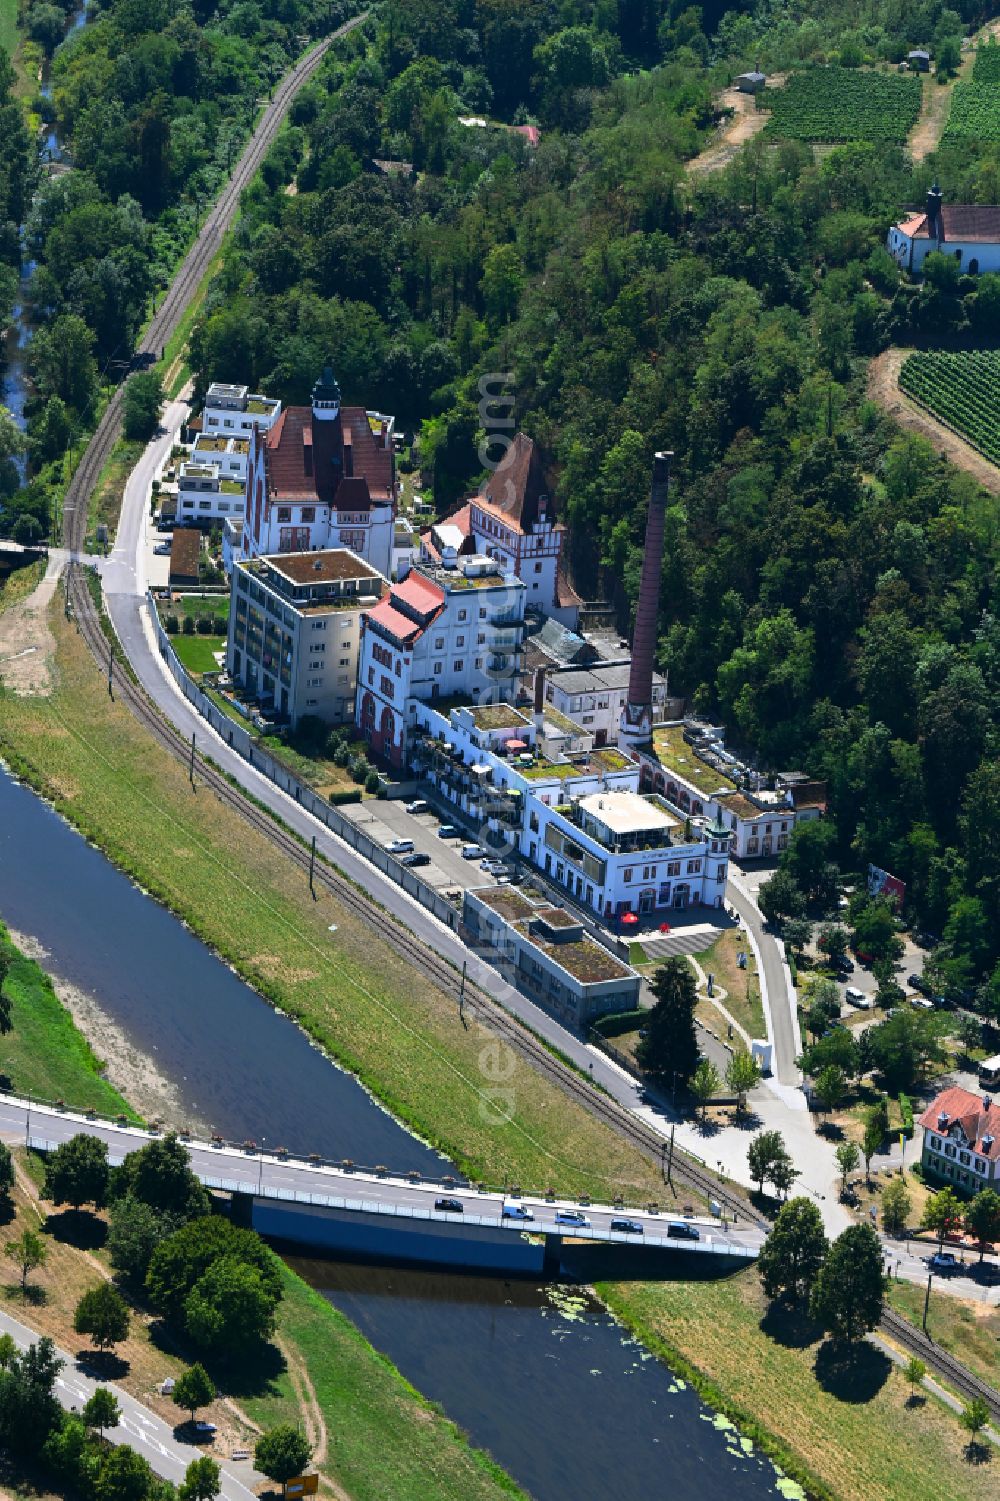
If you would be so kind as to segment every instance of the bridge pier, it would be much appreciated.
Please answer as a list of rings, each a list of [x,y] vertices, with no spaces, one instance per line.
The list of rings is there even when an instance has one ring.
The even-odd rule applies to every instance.
[[[558,1276],[561,1267],[563,1239],[561,1235],[546,1234],[542,1269],[544,1276],[554,1278]]]

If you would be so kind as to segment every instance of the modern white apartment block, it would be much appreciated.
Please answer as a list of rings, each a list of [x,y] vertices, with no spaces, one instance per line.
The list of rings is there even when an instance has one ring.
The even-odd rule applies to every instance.
[[[207,393],[202,416],[202,433],[212,436],[237,436],[248,437],[254,429],[268,430],[281,414],[281,401],[251,392],[248,386],[218,382],[212,382]]]
[[[348,722],[354,717],[359,642],[364,615],[376,606],[388,586],[386,580],[361,559],[344,549],[237,560],[233,567],[226,666],[232,681],[264,708],[294,726],[303,715],[315,715],[333,724]]]

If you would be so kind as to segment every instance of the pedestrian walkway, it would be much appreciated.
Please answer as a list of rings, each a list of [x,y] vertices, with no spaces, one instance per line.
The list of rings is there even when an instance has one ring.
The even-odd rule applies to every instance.
[[[702,952],[711,946],[719,936],[720,930],[712,925],[700,923],[674,929],[668,934],[655,933],[640,935],[637,940],[649,961],[659,962],[678,955],[689,955]]]

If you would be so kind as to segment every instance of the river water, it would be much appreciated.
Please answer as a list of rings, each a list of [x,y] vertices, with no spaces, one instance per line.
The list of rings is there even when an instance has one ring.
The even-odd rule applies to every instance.
[[[714,1423],[695,1395],[645,1352],[597,1303],[573,1289],[536,1286],[534,1281],[342,1263],[329,1259],[291,1257],[291,1263],[397,1365],[406,1377],[493,1455],[539,1501],[612,1495],[619,1501],[647,1501],[667,1483],[674,1501],[752,1501],[778,1494],[773,1466]],[[52,973],[98,998],[102,1008],[172,1081],[183,1107],[233,1139],[266,1137],[294,1150],[440,1173],[442,1160],[380,1109],[355,1080],[328,1061],[289,1020],[277,1014],[168,912],[147,897],[35,795],[0,769],[0,919],[40,943]]]

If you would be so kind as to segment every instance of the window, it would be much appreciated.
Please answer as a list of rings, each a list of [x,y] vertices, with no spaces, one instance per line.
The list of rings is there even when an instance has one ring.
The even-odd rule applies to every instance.
[[[717,870],[716,875],[716,879],[717,883],[723,883],[726,878],[726,868],[724,865],[720,865]]]
[[[459,635],[456,639],[456,647],[463,647],[465,643],[465,639],[464,635]]]
[[[434,676],[440,676],[442,672],[442,664],[439,662],[434,664]]]
[[[534,565],[534,572],[539,574],[542,570],[542,563],[537,561]]]
[[[475,669],[482,669],[482,658],[475,658]]]
[[[349,666],[350,658],[340,658],[338,666],[342,667]]]
[[[307,679],[307,685],[310,687],[317,687],[322,686],[323,680],[322,676],[318,676]]]
[[[959,1155],[959,1160],[963,1165],[968,1166],[971,1160],[969,1152],[961,1152]]]
[[[481,620],[486,618],[487,612],[485,607],[480,607],[479,612],[479,617]]]
[[[199,501],[199,510],[206,511],[211,509],[211,501]]]
[[[369,685],[373,685],[374,679],[374,670],[371,666],[368,669],[368,681]]]
[[[633,871],[631,867],[623,869],[623,879],[626,883],[630,883],[632,881]]]
[[[307,707],[312,707],[318,705],[318,700],[315,698],[307,698],[306,703]]]
[[[316,620],[312,622],[312,631],[318,631],[325,630],[327,624],[326,620]]]
[[[669,862],[667,866],[667,877],[675,877],[680,875],[680,862]]]
[[[457,617],[460,622],[467,620],[468,616],[468,612],[465,608],[458,611],[458,617]]]
[[[397,678],[401,676],[401,663],[398,658],[395,663],[394,671]]]
[[[931,1138],[931,1146],[935,1149],[940,1150],[941,1144],[940,1138],[932,1135]]]
[[[701,862],[699,858],[698,860],[692,860],[687,862],[687,874],[698,874],[701,870]]]
[[[301,511],[301,516],[300,518],[303,523],[312,523],[315,519],[315,507],[303,507]]]
[[[484,633],[478,633],[477,638],[477,645],[483,645],[486,641],[486,637]]]
[[[444,646],[444,637],[437,637],[434,641],[434,650],[437,651],[443,650]]]
[[[463,672],[463,659],[457,659],[454,663],[453,670],[456,672]]]
[[[279,507],[277,511],[277,519],[278,523],[289,523],[291,520],[291,511],[290,507]]]

